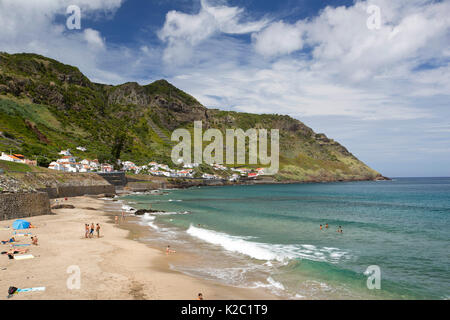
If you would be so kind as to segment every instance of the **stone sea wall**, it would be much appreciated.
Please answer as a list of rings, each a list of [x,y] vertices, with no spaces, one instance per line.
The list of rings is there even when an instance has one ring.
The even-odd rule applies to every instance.
[[[33,193],[4,193],[0,194],[0,221],[3,220],[23,218],[40,215],[51,214],[49,198],[48,194],[44,192],[35,192]]]
[[[115,186],[108,184],[102,185],[89,185],[81,186],[83,185],[66,186],[62,186],[42,188],[38,189],[38,191],[46,192],[50,199],[69,197],[73,197],[87,195],[96,195],[106,193],[115,193]]]
[[[55,172],[14,172],[12,171],[7,174],[0,173],[0,220],[13,219],[38,215],[50,214],[50,199],[81,196],[85,195],[116,194],[116,187],[99,175],[92,173],[84,173],[75,174]],[[111,177],[114,180],[120,181],[124,180],[124,175],[119,174]]]

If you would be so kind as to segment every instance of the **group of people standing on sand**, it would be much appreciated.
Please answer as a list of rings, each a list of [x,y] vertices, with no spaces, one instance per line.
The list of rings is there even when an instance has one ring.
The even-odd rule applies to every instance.
[[[339,226],[337,230],[338,233],[343,233],[342,226]],[[328,229],[329,227],[328,223],[326,224],[325,225],[325,229]],[[320,230],[323,230],[323,226],[324,225],[320,224]]]
[[[95,230],[97,234],[97,238],[100,238],[100,226],[98,222],[95,226],[94,223],[91,223],[91,225],[87,224],[85,224],[85,238],[90,238],[94,237],[94,232]]]
[[[122,209],[121,216],[122,221],[125,221],[125,214],[123,210]],[[118,224],[119,222],[119,216],[116,215],[114,218],[115,220],[115,224]]]

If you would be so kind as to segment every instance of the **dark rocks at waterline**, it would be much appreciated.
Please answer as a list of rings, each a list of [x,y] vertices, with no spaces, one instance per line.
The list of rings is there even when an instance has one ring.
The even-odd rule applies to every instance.
[[[115,198],[116,195],[113,193],[99,193],[101,194],[96,194],[90,195],[88,196],[95,198]]]
[[[136,215],[144,215],[146,213],[165,212],[165,211],[160,210],[146,209],[145,209],[140,209],[133,213]]]
[[[75,207],[75,206],[68,204],[57,204],[59,205],[54,205],[50,208],[53,209],[74,209]]]
[[[105,192],[104,197],[109,198],[115,198],[115,194],[110,193],[106,193]]]

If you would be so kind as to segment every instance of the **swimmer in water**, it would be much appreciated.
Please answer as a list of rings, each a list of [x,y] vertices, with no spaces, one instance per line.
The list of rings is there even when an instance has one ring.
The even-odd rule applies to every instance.
[[[170,245],[168,245],[166,249],[166,255],[169,255],[171,253],[177,253],[175,252],[177,251],[173,250],[170,249]]]

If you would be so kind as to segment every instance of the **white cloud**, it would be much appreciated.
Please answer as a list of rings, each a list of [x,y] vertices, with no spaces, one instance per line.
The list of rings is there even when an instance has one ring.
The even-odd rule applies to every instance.
[[[17,52],[32,52],[48,56],[63,62],[74,65],[87,72],[93,81],[102,81],[115,82],[123,80],[121,76],[110,70],[105,70],[100,67],[102,60],[101,55],[105,53],[106,45],[99,31],[93,29],[75,30],[68,30],[65,25],[65,21],[58,23],[54,22],[57,16],[66,16],[66,8],[70,5],[78,5],[81,9],[81,25],[83,29],[83,18],[101,15],[110,17],[116,9],[120,7],[122,0],[39,0],[1,0],[0,5],[0,50],[12,53]]]
[[[326,7],[315,19],[301,20],[294,24],[286,24],[282,22],[274,22],[265,29],[253,35],[254,45],[256,51],[266,56],[284,54],[289,54],[295,51],[308,47],[312,49],[312,67],[317,68],[326,67],[327,72],[342,75],[351,80],[358,81],[382,74],[385,70],[390,71],[407,63],[410,68],[424,60],[443,55],[448,48],[450,21],[449,15],[450,9],[450,2],[435,3],[430,1],[394,1],[381,0],[369,2],[359,1],[349,7]],[[369,4],[379,6],[381,10],[381,20],[382,24],[380,30],[371,30],[365,25],[369,16],[366,11]]]
[[[201,8],[198,14],[188,14],[173,10],[167,13],[165,22],[163,27],[158,34],[161,40],[168,44],[164,54],[164,61],[172,63],[182,63],[189,60],[194,46],[216,34],[245,34],[261,30],[268,22],[266,19],[252,22],[241,22],[244,15],[244,10],[238,7],[218,6],[213,6],[206,0],[201,0]]]
[[[84,38],[91,46],[92,47],[100,48],[104,48],[105,45],[103,40],[100,34],[97,30],[93,30],[93,29],[88,28],[84,30],[83,35],[84,33]]]
[[[304,31],[303,23],[299,23],[294,25],[284,23],[283,21],[273,23],[262,31],[258,33],[253,34],[252,38],[254,42],[256,51],[265,56],[273,56],[292,53],[303,48],[303,37]]]
[[[252,32],[252,45],[236,39],[228,39],[218,33],[216,37],[202,36],[202,40],[189,47],[189,54],[198,59],[190,59],[189,63],[172,71],[175,76],[181,73],[186,76],[173,79],[180,86],[197,97],[206,105],[252,112],[269,112],[286,113],[300,118],[331,115],[351,117],[364,120],[378,120],[395,119],[399,120],[428,119],[434,116],[433,107],[415,99],[442,99],[437,96],[448,96],[450,83],[448,57],[450,2],[412,1],[357,1],[352,7],[327,7],[316,16],[290,24],[283,21],[275,21],[258,31]],[[370,30],[366,23],[369,16],[366,9],[370,3],[380,6],[382,22],[380,30]],[[415,70],[430,60],[438,61],[438,65],[431,69]],[[166,52],[173,53],[177,48],[169,45]],[[200,19],[199,15],[188,18]],[[255,48],[252,54],[251,45]]]

